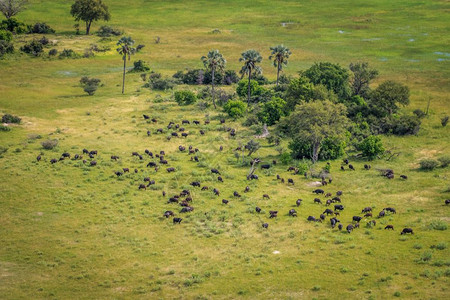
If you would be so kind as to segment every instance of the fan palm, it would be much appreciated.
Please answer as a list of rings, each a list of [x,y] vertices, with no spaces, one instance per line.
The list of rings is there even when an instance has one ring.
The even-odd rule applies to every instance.
[[[291,54],[290,50],[286,47],[283,45],[278,45],[274,47],[270,47],[270,50],[272,50],[272,52],[270,56],[269,55],[269,59],[270,61],[273,57],[273,64],[277,69],[277,76],[276,85],[278,85],[279,81],[279,74],[281,70],[282,72],[283,65],[287,66],[288,62],[288,59]]]
[[[124,62],[123,73],[123,79],[122,94],[124,94],[125,78],[126,68],[126,64],[127,56],[129,61],[131,57],[136,51],[136,49],[132,47],[135,42],[131,37],[123,37],[118,41],[117,45],[120,47],[118,49],[117,47],[117,52],[121,55]]]
[[[258,51],[251,49],[253,50],[248,50],[244,52],[241,54],[241,58],[239,60],[240,62],[244,62],[244,64],[240,71],[242,75],[242,77],[247,74],[248,74],[248,96],[247,103],[248,101],[247,110],[250,103],[250,95],[251,79],[252,73],[256,74],[260,74],[262,73],[262,69],[258,66],[256,64],[261,62],[262,61],[262,57],[259,53]]]
[[[217,71],[221,72],[225,69],[226,61],[222,54],[217,50],[212,50],[208,52],[207,56],[202,56],[201,59],[206,69],[209,69],[211,72],[212,81],[211,79],[212,91],[212,97],[214,108],[216,108],[215,99],[214,87],[215,81],[215,72]]]

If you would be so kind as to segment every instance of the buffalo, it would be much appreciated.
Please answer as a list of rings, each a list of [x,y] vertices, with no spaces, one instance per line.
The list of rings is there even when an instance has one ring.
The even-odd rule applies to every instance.
[[[269,195],[267,194],[263,194],[263,199],[270,199]]]
[[[262,226],[263,228],[267,229],[269,225],[268,223],[263,223]]]
[[[401,235],[410,233],[413,234],[413,229],[411,228],[404,228],[401,233]]]
[[[212,170],[211,168],[211,173],[218,174],[220,175],[220,173],[217,169],[213,168]]]
[[[270,217],[270,218],[274,218],[277,217],[278,211],[269,211]]]
[[[388,229],[394,230],[394,226],[392,225],[388,225],[384,228],[385,230]]]
[[[222,200],[223,205],[224,204],[228,204],[229,202],[229,200],[223,199]]]
[[[289,216],[296,217],[297,217],[297,213],[295,209],[291,209],[290,211],[289,209]]]
[[[331,213],[331,216],[334,212],[330,209],[326,209],[323,213],[324,214],[330,215]]]
[[[174,215],[173,211],[165,211],[165,212],[163,216],[167,218],[171,217],[169,216],[174,216]]]
[[[320,189],[317,189],[313,191],[313,193],[318,194],[324,194],[324,190]]]
[[[348,225],[347,225],[346,229],[348,233],[352,233],[351,232],[354,228],[355,227],[351,224],[350,224]]]
[[[340,211],[344,210],[344,206],[342,205],[334,205],[335,212],[336,211]]]
[[[261,212],[261,208],[260,207],[256,207],[255,210],[258,214],[259,213]]]
[[[358,222],[360,222],[362,218],[363,217],[357,216],[353,216],[353,221]]]
[[[302,199],[297,199],[296,202],[297,207],[299,207],[301,205]]]
[[[173,223],[176,224],[176,223],[180,224],[182,220],[182,218],[173,218]]]
[[[171,167],[166,169],[168,173],[176,171],[175,170],[175,168]]]
[[[269,169],[270,168],[270,164],[263,164],[262,166],[261,164],[261,169]]]
[[[294,185],[294,183],[293,179],[289,178],[288,179],[288,184],[290,184]]]
[[[314,201],[314,203],[322,204],[321,200],[319,198],[315,198]]]

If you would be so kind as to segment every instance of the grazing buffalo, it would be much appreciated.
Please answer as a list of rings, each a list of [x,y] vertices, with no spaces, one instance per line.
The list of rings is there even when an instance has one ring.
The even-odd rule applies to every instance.
[[[263,194],[263,199],[270,199],[269,195],[267,194]]]
[[[401,233],[401,235],[410,233],[413,234],[413,229],[411,228],[404,228]]]
[[[406,180],[409,178],[405,175],[400,175],[400,179],[401,178],[405,180]]]
[[[325,205],[327,206],[332,205],[330,204],[334,202],[330,199],[328,199],[327,201],[326,199],[326,204]]]
[[[210,124],[210,120],[205,120],[204,123],[206,125]]]
[[[330,219],[331,227],[334,228],[337,223],[341,221],[339,220],[334,217]]]
[[[86,149],[84,149],[82,150],[83,154],[89,154],[89,151]]]
[[[91,155],[98,155],[98,151],[97,150],[93,150],[88,153]]]
[[[449,205],[450,203],[450,199],[446,199],[445,202],[446,205]]]
[[[344,166],[342,166],[339,168],[343,171],[345,171],[345,170]]]
[[[159,128],[159,130],[158,128],[156,132],[159,133],[163,133],[163,129],[161,128]]]
[[[155,180],[150,180],[147,186],[149,187],[150,185],[154,185],[155,184]]]
[[[223,178],[220,176],[219,175],[217,179],[219,180],[217,181],[223,182]]]
[[[370,170],[371,168],[371,166],[367,164],[364,164],[364,169],[366,170]]]
[[[388,229],[394,230],[394,226],[392,225],[388,225],[384,228],[385,230]]]
[[[176,224],[176,223],[180,224],[182,220],[182,218],[173,218],[173,223]]]
[[[169,216],[174,216],[174,215],[173,211],[165,211],[165,212],[163,216],[167,218],[171,217]]]
[[[182,152],[186,150],[186,148],[185,147],[180,145],[178,148],[180,152],[181,151]]]
[[[384,208],[384,210],[388,211],[394,214],[396,214],[396,210],[395,209],[391,207],[386,207],[388,208]]]
[[[314,201],[314,203],[322,204],[321,200],[319,198],[315,198]]]
[[[189,124],[191,123],[187,120],[182,120],[182,124]]]
[[[207,186],[203,186],[201,190],[204,191],[202,190],[207,190],[210,188]]]
[[[138,188],[139,190],[142,189],[146,190],[146,188],[145,184],[140,184]]]
[[[349,164],[349,160],[348,159],[344,159],[343,162],[348,165]]]
[[[184,131],[181,135],[183,136],[181,137],[187,137],[188,135],[188,133],[184,133]]]
[[[171,167],[166,169],[168,173],[176,171],[175,170],[175,168]]]
[[[212,170],[211,168],[211,173],[218,174],[220,175],[220,173],[217,169],[213,168]]]
[[[344,210],[344,206],[342,205],[334,205],[334,210],[336,211],[340,211]]]
[[[123,168],[124,173],[129,172],[129,168]]]
[[[178,201],[178,198],[174,197],[170,197],[172,198],[169,198],[168,203],[178,203],[179,199]]]
[[[196,125],[199,125],[201,123],[199,121],[195,120],[192,122]]]
[[[164,160],[160,160],[160,163],[163,164],[168,164],[168,161],[163,159]]]
[[[330,215],[331,213],[331,216],[334,212],[330,209],[326,209],[323,213],[324,214]]]
[[[115,175],[120,176],[124,175],[123,174],[123,172],[117,171],[113,173],[115,173]]]
[[[51,159],[50,162],[52,164],[56,163],[58,160],[56,159]]]
[[[378,216],[380,218],[385,216],[385,210],[384,210],[380,211],[380,212]]]
[[[336,197],[338,196],[334,197],[333,196],[332,201],[341,203],[341,201],[340,197]]]
[[[350,169],[355,171],[355,167],[354,169],[353,165],[349,164],[349,169]]]
[[[155,162],[149,162],[147,165],[147,167],[156,167],[157,166]]]
[[[39,162],[41,159],[41,155],[38,155],[36,158],[37,161]]]
[[[228,204],[229,202],[229,200],[223,199],[222,200],[223,205],[224,204]]]
[[[290,211],[289,209],[289,216],[296,217],[297,217],[297,213],[295,209],[291,209]]]
[[[233,195],[236,197],[241,197],[241,195],[236,191],[234,191]]]
[[[337,191],[336,194],[338,196],[342,196],[343,192],[341,191]]]
[[[324,190],[320,189],[317,189],[313,191],[313,193],[318,194],[324,194]]]
[[[296,202],[297,207],[299,207],[301,204],[302,203],[302,199],[297,199]]]
[[[363,217],[357,216],[353,216],[353,221],[358,222],[360,222],[362,218]]]
[[[220,194],[219,190],[215,188],[214,187],[213,191],[215,195],[219,196]]]
[[[354,228],[355,227],[351,224],[350,224],[348,225],[347,225],[346,229],[348,233],[352,233],[351,232]]]
[[[91,161],[90,164],[90,166],[96,166],[97,164],[97,162],[95,161]]]
[[[262,226],[263,228],[267,229],[269,226],[269,224],[267,223],[263,223]]]
[[[372,208],[370,207],[365,207],[361,212],[361,213],[365,213],[373,211],[372,210]]]
[[[176,137],[178,137],[178,133],[177,132],[173,132],[172,131],[171,136]]]
[[[372,217],[373,216],[372,213],[367,213],[363,216],[366,217]]]
[[[204,130],[201,130],[199,131],[201,135],[204,135],[205,134]]]
[[[259,213],[261,212],[261,208],[260,207],[256,207],[255,210],[258,214]]]
[[[342,230],[343,226],[342,224],[339,224],[338,227],[339,230]]]
[[[112,155],[111,157],[111,161],[112,160],[118,161],[116,160],[119,159],[119,157],[115,155]]]
[[[200,187],[200,182],[196,181],[193,182],[189,184],[195,187],[198,186],[196,187]]]
[[[307,221],[322,222],[322,220],[320,219],[316,219],[316,218],[312,216],[308,216]]]
[[[253,174],[249,177],[252,181],[253,179],[258,180],[259,179],[258,175],[254,174]]]
[[[270,217],[270,218],[274,218],[277,217],[278,211],[269,211]]]
[[[294,185],[294,183],[293,179],[289,178],[288,179],[288,184],[290,184]]]
[[[261,169],[269,169],[270,168],[270,164],[263,164],[262,166],[261,164]]]
[[[143,114],[144,119],[146,120],[150,119],[150,116]]]
[[[66,152],[64,152],[63,154],[62,152],[62,157],[65,158],[70,158],[70,154]]]
[[[329,193],[325,194],[325,197],[331,197],[332,195],[332,193]]]
[[[189,206],[187,207],[183,207],[180,211],[180,213],[184,213],[191,212],[195,209],[194,208]]]
[[[326,216],[323,214],[322,214],[319,216],[321,220],[325,220]]]

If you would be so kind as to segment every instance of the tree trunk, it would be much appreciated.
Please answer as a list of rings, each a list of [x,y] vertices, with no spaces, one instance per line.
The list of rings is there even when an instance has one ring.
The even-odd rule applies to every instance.
[[[89,35],[91,25],[92,21],[86,21],[86,35]]]
[[[248,87],[248,99],[247,103],[248,101],[247,105],[248,103],[247,108],[247,113],[248,111],[249,106],[250,104],[250,94],[251,78],[251,68],[249,68],[249,72]]]
[[[123,76],[123,83],[122,90],[122,94],[124,94],[125,79],[126,63],[126,56],[124,56],[123,61],[124,59],[124,63]]]
[[[212,84],[211,82],[212,86],[212,99],[215,110],[216,108],[215,97],[214,88],[214,84],[215,76],[214,78],[215,73],[214,75],[215,71],[214,73],[215,69],[213,67],[211,71],[212,73]]]
[[[278,86],[279,82],[279,78],[280,66],[280,62],[278,61],[277,71],[277,75],[276,86]]]
[[[316,163],[318,160],[318,156],[320,148],[320,143],[314,143],[313,146],[313,155],[312,160],[313,158],[313,163]]]

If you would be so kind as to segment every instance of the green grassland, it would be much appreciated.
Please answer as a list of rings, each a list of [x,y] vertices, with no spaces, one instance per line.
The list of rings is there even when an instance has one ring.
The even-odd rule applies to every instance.
[[[126,299],[130,298],[221,299],[390,299],[396,296],[408,299],[445,299],[449,297],[450,270],[448,230],[437,230],[448,226],[450,214],[444,200],[450,198],[449,167],[426,172],[418,170],[418,162],[424,158],[436,158],[450,154],[450,126],[440,126],[440,117],[450,114],[449,53],[449,2],[445,1],[183,1],[107,1],[112,17],[108,24],[120,28],[146,48],[131,58],[148,61],[153,70],[170,76],[178,70],[202,67],[200,57],[216,47],[227,58],[227,69],[238,70],[240,53],[253,47],[264,56],[262,66],[267,77],[273,80],[277,74],[267,59],[270,47],[283,42],[293,53],[285,74],[293,75],[319,61],[330,61],[347,67],[350,62],[366,61],[381,72],[377,82],[393,79],[408,85],[411,91],[411,103],[405,110],[424,109],[431,98],[430,113],[423,121],[419,135],[403,137],[383,136],[384,147],[400,154],[395,160],[372,160],[370,172],[363,169],[364,161],[349,154],[356,171],[340,171],[341,160],[331,161],[332,183],[324,188],[326,192],[343,191],[342,201],[345,209],[339,218],[345,227],[365,206],[373,206],[375,214],[386,206],[396,207],[398,213],[379,219],[374,227],[366,229],[367,217],[361,223],[361,227],[350,234],[330,228],[328,220],[322,224],[306,222],[308,215],[317,216],[327,207],[313,203],[313,179],[291,174],[281,163],[268,170],[258,170],[259,181],[244,180],[250,167],[241,165],[234,156],[234,149],[253,138],[254,133],[242,125],[243,120],[220,122],[221,109],[201,111],[196,105],[180,107],[170,97],[172,92],[155,92],[143,87],[139,74],[126,74],[126,95],[121,95],[121,58],[115,51],[115,39],[101,42],[98,36],[75,35],[70,10],[71,1],[32,1],[28,9],[17,17],[26,23],[45,22],[58,32],[46,37],[57,42],[56,49],[72,48],[80,53],[91,44],[108,45],[112,50],[94,57],[72,60],[33,58],[17,52],[0,61],[0,112],[21,116],[23,122],[8,132],[0,132],[0,145],[9,149],[0,159],[0,299]],[[149,159],[140,160],[130,155],[134,150],[142,154],[146,148],[155,153],[164,150],[174,173],[146,168]],[[51,164],[49,160],[67,152],[81,154],[83,148],[98,150],[97,166],[91,167],[73,159]],[[164,128],[171,120],[179,124],[182,119],[201,120],[201,125],[186,125],[187,138],[166,139],[169,131],[155,135],[156,128]],[[168,204],[163,189],[170,196],[186,188],[192,191],[194,212],[180,215],[178,204]],[[86,96],[78,82],[82,75],[100,78],[103,84],[93,96]],[[279,158],[276,147],[260,139],[262,147],[256,154],[265,163]],[[397,174],[408,174],[408,180],[389,180],[379,175],[376,168],[393,168]],[[178,145],[198,147],[200,163],[192,162],[188,153],[178,151]],[[178,226],[162,216],[169,209],[184,220]],[[157,183],[146,191],[137,189],[144,177],[151,177]],[[40,141],[48,139],[59,139],[58,148],[43,150]],[[117,178],[113,173],[124,167],[140,170]],[[191,187],[189,183],[196,180],[211,188],[207,192]],[[17,36],[14,41],[17,49],[34,36]],[[224,182],[218,182],[209,168],[220,168]],[[294,180],[295,186],[283,184],[276,180],[276,175]],[[413,227],[415,235],[399,235],[403,227]],[[158,124],[144,121],[142,113],[158,119]],[[223,126],[236,128],[237,136],[232,138]],[[279,217],[270,220],[268,210],[279,210]],[[288,210],[295,207],[298,218],[288,217]],[[221,191],[220,198],[211,193],[214,186]],[[394,224],[395,231],[383,230],[386,224]],[[297,209],[295,200],[303,198],[303,204]],[[121,156],[117,162],[109,160],[111,155]],[[106,22],[93,24],[93,32]],[[243,197],[233,198],[233,191],[238,191]],[[156,36],[161,36],[161,44],[153,43]],[[260,226],[265,222],[270,223],[267,231]],[[319,162],[315,169],[323,168],[326,162]],[[38,163],[35,159],[41,152],[43,160]],[[255,205],[262,208],[260,215],[255,212]],[[221,203],[223,198],[230,200],[228,206]],[[263,194],[270,194],[270,200],[261,198]],[[242,193],[247,184],[252,191]],[[281,144],[287,150],[287,140]]]

